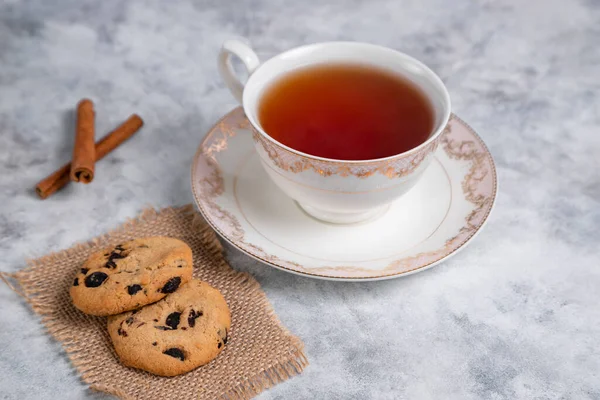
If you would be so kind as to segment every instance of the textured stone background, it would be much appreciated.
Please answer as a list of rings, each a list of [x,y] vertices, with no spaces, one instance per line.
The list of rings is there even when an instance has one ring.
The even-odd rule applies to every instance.
[[[405,0],[343,0],[161,1],[0,0],[0,269],[11,272],[22,268],[26,259],[64,248],[104,232],[148,205],[158,207],[190,203],[189,168],[193,153],[206,129],[236,104],[217,76],[215,59],[221,42],[232,35],[247,36],[263,58],[300,44],[339,39],[373,42],[408,52],[428,64],[443,78],[451,93],[454,111],[480,132],[495,157],[501,182],[498,203],[484,232],[463,252],[435,269],[399,280],[366,284],[333,283],[301,278],[263,266],[230,248],[227,253],[232,266],[252,272],[260,281],[285,325],[304,340],[311,365],[303,374],[262,394],[261,399],[600,399],[600,0],[531,0],[481,1]],[[58,343],[45,334],[37,318],[16,295],[0,284],[0,399],[106,398],[85,389]],[[97,165],[97,177],[91,186],[72,185],[43,203],[32,194],[35,182],[71,157],[73,106],[85,95],[96,101],[97,131],[103,135],[134,111],[143,116],[147,126],[134,139]]]

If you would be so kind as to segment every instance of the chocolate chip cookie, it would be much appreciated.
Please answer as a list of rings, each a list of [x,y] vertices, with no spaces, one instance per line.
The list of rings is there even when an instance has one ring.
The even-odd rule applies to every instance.
[[[230,312],[225,300],[219,291],[204,282],[195,279],[182,286],[174,293],[160,301],[137,310],[109,317],[108,322],[108,330],[117,354],[123,364],[163,376],[173,376],[187,372],[211,361],[224,349],[231,323]]]
[[[70,292],[73,303],[80,310],[88,314],[100,316],[119,314],[157,301],[172,293],[192,278],[192,252],[189,246],[180,240],[166,237],[150,237],[125,242],[92,254],[80,269],[74,279]]]

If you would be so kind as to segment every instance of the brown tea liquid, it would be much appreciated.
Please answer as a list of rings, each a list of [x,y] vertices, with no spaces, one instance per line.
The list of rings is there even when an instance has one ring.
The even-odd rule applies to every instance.
[[[432,106],[421,90],[415,84],[400,76],[377,68],[351,64],[325,64],[300,69],[285,75],[267,88],[261,98],[258,113],[260,123],[265,132],[277,141],[294,149],[311,155],[340,160],[362,160],[382,158],[398,154],[416,147],[426,141],[432,132],[434,124],[434,114]]]

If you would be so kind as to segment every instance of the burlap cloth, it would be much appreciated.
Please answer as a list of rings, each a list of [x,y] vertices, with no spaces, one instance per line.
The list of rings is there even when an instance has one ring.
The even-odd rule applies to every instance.
[[[271,306],[256,280],[248,274],[232,270],[223,259],[221,246],[213,232],[190,205],[180,208],[168,208],[160,211],[146,210],[139,217],[124,224],[112,232],[84,244],[31,261],[26,269],[13,274],[0,275],[13,289],[21,294],[40,317],[51,335],[61,342],[68,356],[84,381],[92,388],[126,399],[249,399],[264,390],[301,372],[308,363],[303,351],[303,343],[280,324]],[[232,324],[229,341],[225,349],[214,361],[189,373],[172,378],[160,377],[138,370],[121,366],[111,344],[106,328],[106,318],[85,315],[72,306],[69,294],[69,288],[76,271],[84,260],[94,251],[129,239],[160,235],[178,238],[189,244],[193,251],[194,261],[194,276],[209,283],[220,290],[225,297],[232,312]]]

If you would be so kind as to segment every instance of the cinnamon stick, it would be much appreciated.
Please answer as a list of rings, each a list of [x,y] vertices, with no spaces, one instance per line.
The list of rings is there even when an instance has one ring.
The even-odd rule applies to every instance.
[[[95,115],[93,102],[88,99],[82,99],[77,106],[77,112],[76,133],[72,161],[70,171],[70,180],[77,182],[81,182],[87,184],[93,180],[94,174],[94,165],[96,160],[94,138],[95,131],[94,130]]]
[[[143,120],[137,115],[133,113],[126,121],[113,131],[108,134],[96,143],[95,148],[95,153],[96,161],[98,161],[112,151],[138,131],[143,125]],[[40,198],[44,199],[63,187],[70,181],[70,177],[71,163],[68,163],[41,181],[36,186],[36,191]]]

